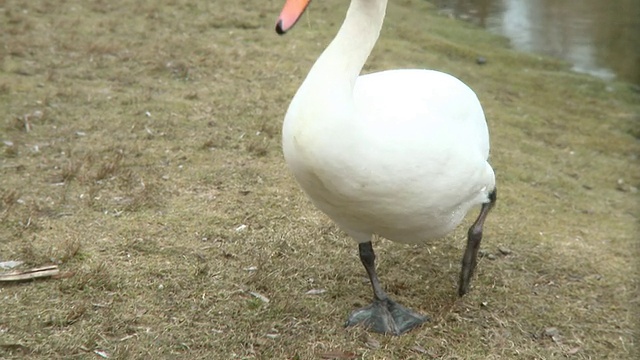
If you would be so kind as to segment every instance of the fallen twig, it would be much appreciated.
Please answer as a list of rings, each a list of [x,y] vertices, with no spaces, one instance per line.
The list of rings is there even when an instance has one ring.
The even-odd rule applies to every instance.
[[[50,265],[41,267],[24,270],[18,270],[4,273],[0,273],[0,281],[21,281],[54,276],[58,275],[60,271],[57,265]]]

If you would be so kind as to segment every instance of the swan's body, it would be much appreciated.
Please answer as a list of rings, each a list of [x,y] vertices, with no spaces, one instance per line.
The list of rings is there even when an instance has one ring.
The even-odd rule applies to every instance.
[[[458,225],[471,206],[486,202],[488,194],[495,186],[493,171],[486,161],[489,150],[488,133],[480,105],[474,93],[457,79],[439,72],[422,70],[396,70],[361,76],[357,79],[353,92],[353,103],[343,109],[328,108],[332,112],[350,113],[348,119],[323,118],[325,106],[311,108],[294,100],[285,119],[283,137],[285,158],[296,179],[318,208],[324,212],[344,230],[360,242],[370,241],[373,233],[397,242],[417,243],[446,235]],[[314,112],[310,120],[301,120],[300,113],[306,114],[310,110]]]
[[[386,301],[387,297],[377,284],[370,242],[373,234],[401,243],[417,243],[445,235],[455,228],[473,205],[492,203],[491,195],[495,188],[494,172],[487,161],[489,153],[489,136],[482,108],[474,92],[459,80],[441,72],[425,70],[394,70],[358,76],[378,37],[384,18],[387,0],[352,0],[345,20],[336,37],[316,62],[290,104],[283,126],[283,148],[286,161],[295,178],[314,204],[360,244],[361,257],[371,278],[377,300]],[[292,27],[308,1],[288,0],[277,28],[281,33]],[[367,309],[367,320],[352,314],[352,320],[375,326],[369,318],[382,316]],[[468,278],[475,265],[476,248],[471,250],[469,265]],[[478,220],[480,229],[490,206],[483,207],[482,221]],[[409,313],[417,319],[411,326],[424,319],[414,313]],[[383,331],[402,332],[407,330],[379,328]],[[295,11],[298,15],[291,20],[290,11]]]

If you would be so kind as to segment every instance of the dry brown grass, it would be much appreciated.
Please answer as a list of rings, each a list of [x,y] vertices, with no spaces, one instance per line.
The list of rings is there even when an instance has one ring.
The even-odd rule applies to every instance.
[[[279,127],[288,102],[310,66],[340,25],[347,1],[316,1],[296,29],[284,38],[275,36],[272,25],[282,1],[180,0],[152,1],[0,0],[0,147],[0,260],[24,260],[28,266],[56,262],[71,277],[0,286],[0,358],[99,358],[98,351],[119,359],[182,358],[305,359],[334,357],[372,359],[633,359],[638,343],[638,172],[640,97],[624,84],[608,83],[568,72],[562,63],[506,50],[503,41],[471,27],[436,15],[423,0],[391,1],[386,27],[365,71],[402,67],[431,67],[455,74],[475,89],[484,104],[492,133],[492,158],[500,186],[500,200],[486,227],[483,256],[470,295],[456,299],[456,282],[464,241],[464,228],[445,239],[414,248],[378,240],[379,273],[389,292],[404,304],[431,316],[432,322],[401,337],[389,337],[341,327],[349,310],[370,300],[370,289],[353,243],[310,205],[288,174],[280,152]],[[486,56],[488,65],[476,66],[475,55]],[[327,290],[319,295],[306,295],[312,289]],[[499,253],[498,246],[510,249],[510,254]]]

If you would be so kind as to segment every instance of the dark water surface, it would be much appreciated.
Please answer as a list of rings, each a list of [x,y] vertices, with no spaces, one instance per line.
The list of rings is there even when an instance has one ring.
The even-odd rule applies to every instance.
[[[640,0],[429,0],[442,11],[451,15],[474,23],[491,31],[509,38],[513,47],[518,50],[547,55],[565,60],[572,64],[574,71],[586,73],[605,79],[617,79],[640,85]]]

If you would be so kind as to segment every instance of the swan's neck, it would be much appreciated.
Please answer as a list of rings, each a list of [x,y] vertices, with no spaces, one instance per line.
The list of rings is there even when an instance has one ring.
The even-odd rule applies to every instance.
[[[337,35],[314,64],[305,81],[305,85],[313,87],[326,87],[335,89],[338,85],[346,86],[352,91],[356,79],[360,73],[378,38],[383,24],[387,4],[387,0],[351,0],[345,19]]]

